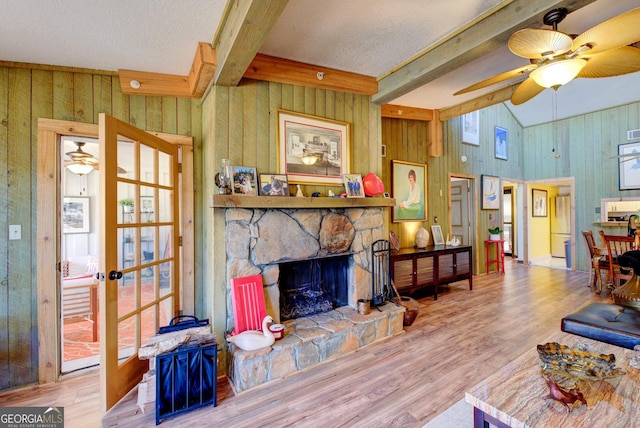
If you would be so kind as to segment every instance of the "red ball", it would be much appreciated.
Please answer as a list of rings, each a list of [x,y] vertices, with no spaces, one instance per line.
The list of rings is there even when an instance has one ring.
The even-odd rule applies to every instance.
[[[384,184],[380,178],[376,175],[372,173],[369,173],[363,177],[363,183],[364,191],[366,196],[376,196],[382,194],[384,191]]]

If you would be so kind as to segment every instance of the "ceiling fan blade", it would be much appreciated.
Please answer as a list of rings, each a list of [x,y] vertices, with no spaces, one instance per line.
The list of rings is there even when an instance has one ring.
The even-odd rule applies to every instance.
[[[574,39],[572,50],[575,51],[583,45],[590,45],[591,47],[587,52],[589,55],[624,46],[640,41],[640,8],[636,8],[613,17],[587,30]]]
[[[587,63],[578,74],[577,77],[590,78],[608,77],[621,75],[640,71],[640,49],[628,46],[623,47],[607,51],[591,56],[584,57],[588,60]]]
[[[509,49],[515,54],[522,57],[532,59],[538,59],[549,56],[556,56],[570,51],[573,44],[572,38],[565,34],[557,31],[544,29],[524,29],[516,32],[511,36],[508,42]]]
[[[470,92],[508,80],[516,77],[521,76],[535,69],[538,66],[532,64],[525,66],[521,67],[499,74],[472,85],[454,93],[454,95],[458,95]]]
[[[512,95],[510,101],[515,105],[519,105],[531,99],[546,89],[538,84],[531,78],[528,78],[520,84],[516,89]]]

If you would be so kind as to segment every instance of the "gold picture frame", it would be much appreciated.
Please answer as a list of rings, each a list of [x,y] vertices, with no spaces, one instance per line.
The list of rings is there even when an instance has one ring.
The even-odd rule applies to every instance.
[[[426,221],[427,211],[427,190],[426,185],[427,165],[425,164],[401,161],[397,160],[391,160],[391,171],[392,197],[396,199],[396,204],[393,208],[392,213],[392,222],[419,221]],[[413,184],[411,181],[413,175]]]
[[[344,175],[349,173],[350,123],[281,110],[278,110],[278,173],[287,175],[290,183],[330,185],[342,185]]]

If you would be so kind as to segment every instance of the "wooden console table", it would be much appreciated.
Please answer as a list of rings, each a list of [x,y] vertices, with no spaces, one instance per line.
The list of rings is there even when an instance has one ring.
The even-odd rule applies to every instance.
[[[467,279],[469,283],[469,289],[472,290],[472,271],[471,267],[472,253],[472,246],[466,246],[450,247],[443,245],[427,247],[423,249],[409,248],[402,248],[391,253],[391,276],[400,294],[411,294],[428,286],[433,286],[434,292],[434,300],[437,300],[437,292],[440,285]]]
[[[554,342],[573,347],[579,344],[586,344],[590,352],[616,355],[616,367],[622,368],[627,374],[611,379],[596,381],[581,381],[578,385],[588,404],[574,407],[570,413],[560,402],[544,398],[550,391],[541,375],[541,365],[535,345],[523,355],[474,387],[465,394],[466,401],[474,406],[474,427],[484,427],[486,421],[498,427],[522,428],[527,427],[583,427],[594,426],[611,428],[636,426],[640,418],[640,370],[632,367],[627,364],[634,351],[560,331],[541,343]]]

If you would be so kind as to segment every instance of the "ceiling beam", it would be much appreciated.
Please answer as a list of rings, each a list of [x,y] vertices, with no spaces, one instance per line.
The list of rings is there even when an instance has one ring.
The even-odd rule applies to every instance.
[[[374,95],[378,90],[377,79],[373,77],[289,60],[265,55],[257,54],[245,72],[243,77],[255,79],[324,89],[368,95]]]
[[[216,68],[216,54],[208,43],[200,42],[197,48],[190,72],[187,76],[145,72],[130,70],[118,70],[119,79],[122,93],[132,95],[159,96],[167,96],[199,98],[203,95],[211,80]],[[132,87],[131,81],[137,81],[141,86],[137,89]]]
[[[389,104],[381,105],[381,117],[401,119],[407,119],[423,121],[432,121],[434,117],[434,110],[406,106]]]
[[[224,19],[213,43],[217,54],[217,68],[213,77],[213,84],[224,86],[236,86],[242,77],[264,42],[273,26],[287,5],[289,0],[229,0]]]
[[[408,93],[452,71],[505,45],[513,32],[525,28],[543,28],[543,17],[546,12],[555,8],[566,7],[570,13],[595,1],[596,0],[515,0],[474,25],[450,37],[416,57],[408,63],[386,75],[379,80],[379,92],[372,97],[373,102],[382,105]]]

